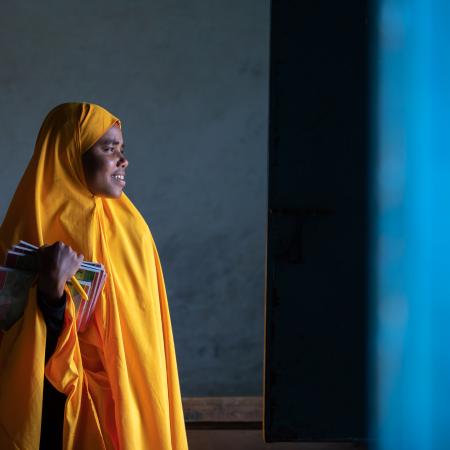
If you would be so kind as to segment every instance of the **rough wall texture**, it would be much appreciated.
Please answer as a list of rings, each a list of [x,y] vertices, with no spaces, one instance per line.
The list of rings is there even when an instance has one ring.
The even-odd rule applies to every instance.
[[[126,191],[147,220],[157,243],[165,272],[177,353],[182,392],[184,396],[223,395],[258,395],[262,393],[264,282],[268,85],[269,0],[179,0],[81,1],[71,4],[54,0],[8,0],[3,2],[0,18],[0,156],[0,216],[2,220],[18,181],[31,155],[37,131],[47,111],[57,104],[66,101],[89,101],[103,105],[122,119],[130,164]]]

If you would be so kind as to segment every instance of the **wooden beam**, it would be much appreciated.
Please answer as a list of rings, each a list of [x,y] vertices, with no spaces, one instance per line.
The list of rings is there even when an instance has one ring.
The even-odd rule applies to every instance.
[[[183,399],[183,407],[186,425],[187,429],[262,429],[263,405],[262,397],[189,397]]]

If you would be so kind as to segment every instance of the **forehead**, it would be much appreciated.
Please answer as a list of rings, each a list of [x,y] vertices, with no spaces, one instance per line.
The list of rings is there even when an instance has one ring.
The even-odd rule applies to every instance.
[[[103,136],[99,139],[95,145],[103,145],[108,144],[119,145],[123,145],[123,137],[122,133],[121,128],[116,125],[108,129]]]

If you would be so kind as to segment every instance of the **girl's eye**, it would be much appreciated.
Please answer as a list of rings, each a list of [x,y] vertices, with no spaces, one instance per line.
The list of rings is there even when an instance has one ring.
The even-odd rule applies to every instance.
[[[106,152],[110,152],[111,153],[115,152],[115,147],[108,147],[104,148],[105,153]],[[124,153],[124,149],[121,149],[120,151],[123,156]]]

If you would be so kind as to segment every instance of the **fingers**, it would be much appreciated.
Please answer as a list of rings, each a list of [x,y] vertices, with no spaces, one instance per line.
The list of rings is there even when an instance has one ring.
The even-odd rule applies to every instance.
[[[38,257],[39,277],[43,280],[50,280],[50,283],[55,284],[55,279],[58,286],[62,283],[66,282],[75,275],[78,270],[79,270],[84,259],[84,255],[82,253],[78,254],[71,246],[67,245],[62,241],[56,241],[51,245],[45,244],[39,248],[40,251]]]
[[[79,255],[71,246],[67,245],[62,241],[57,241],[50,245],[46,244],[42,245],[38,250],[40,254],[45,254],[49,257],[59,259],[61,258],[66,259],[68,256],[75,263],[81,263],[84,259],[84,255],[80,253]]]
[[[71,274],[69,278],[70,278],[75,275],[78,270],[79,270],[84,259],[84,257],[81,253],[79,256],[76,252],[72,251],[71,254],[72,261],[73,261],[71,265]]]
[[[78,258],[77,269],[78,270],[81,266],[82,263],[84,259],[84,257],[81,253],[77,258]]]
[[[62,250],[65,249],[72,255],[76,255],[78,257],[82,256],[80,257],[84,258],[84,256],[80,253],[79,255],[70,245],[66,245],[63,241],[56,241],[51,246]],[[48,244],[44,244],[41,248],[49,247],[49,245]]]

